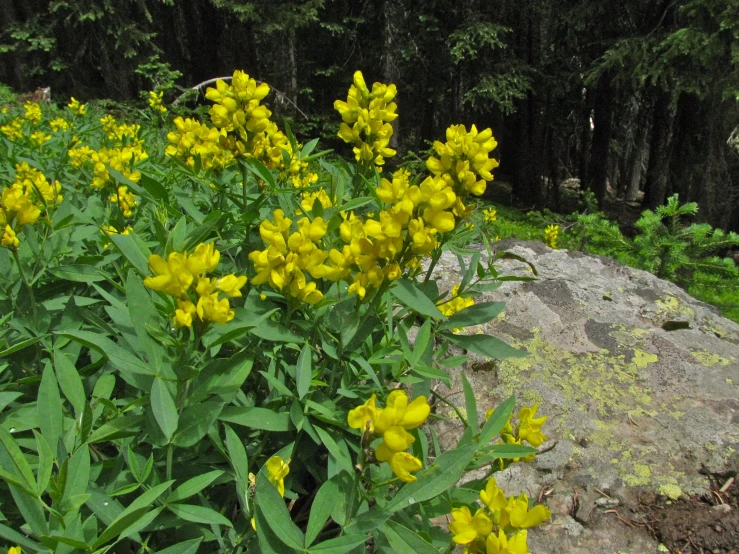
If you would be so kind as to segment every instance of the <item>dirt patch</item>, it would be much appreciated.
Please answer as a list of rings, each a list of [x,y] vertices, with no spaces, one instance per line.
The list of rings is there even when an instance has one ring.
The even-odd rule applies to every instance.
[[[715,485],[708,496],[688,498],[652,506],[650,515],[652,520],[651,527],[655,537],[674,554],[739,554],[739,481],[734,477],[715,478]]]

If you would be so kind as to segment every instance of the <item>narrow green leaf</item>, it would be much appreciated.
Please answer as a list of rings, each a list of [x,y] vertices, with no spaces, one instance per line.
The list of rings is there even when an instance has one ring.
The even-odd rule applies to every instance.
[[[445,317],[431,299],[427,296],[417,287],[415,283],[405,279],[400,279],[388,290],[406,306],[420,314],[429,317],[445,320]]]
[[[46,363],[44,369],[38,393],[37,405],[39,424],[42,434],[54,451],[63,430],[63,412],[61,398],[57,382],[56,377],[50,363]]]
[[[14,353],[24,349],[42,340],[46,336],[40,336],[21,341],[9,347],[4,350],[0,351],[0,359],[4,358]]]
[[[154,416],[168,442],[170,441],[178,426],[179,420],[179,415],[173,398],[162,379],[156,378],[154,381],[151,392],[151,404]]]
[[[135,239],[133,235],[113,234],[108,236],[112,242],[125,258],[143,275],[147,275],[149,271],[148,266],[148,259],[150,252],[146,246]]]
[[[275,412],[269,409],[256,407],[247,407],[229,406],[224,408],[219,417],[219,420],[257,429],[279,432],[289,431],[290,427],[290,421],[289,412]]]
[[[30,539],[24,535],[0,523],[0,536],[10,544],[14,545],[21,546],[24,551],[27,550],[31,552],[39,552],[49,550],[41,544]]]
[[[220,469],[203,474],[199,475],[188,480],[178,487],[167,497],[166,502],[171,503],[179,502],[188,498],[196,494],[208,486],[224,473]]]
[[[135,322],[134,329],[143,349],[147,355],[155,373],[159,373],[165,353],[161,343],[155,340],[146,330],[147,325],[158,328],[162,319],[157,311],[149,293],[143,284],[142,279],[131,269],[127,275],[126,290],[128,309],[131,320]]]
[[[528,352],[517,349],[494,337],[486,335],[456,335],[444,332],[443,336],[452,343],[462,348],[486,357],[501,359],[510,358],[518,358],[528,356]]]
[[[305,545],[310,546],[318,536],[335,507],[350,491],[350,489],[343,487],[346,477],[349,473],[343,472],[322,483],[312,503],[308,524],[306,530]]]
[[[466,375],[463,372],[462,377],[462,382],[464,393],[466,414],[467,416],[467,424],[473,431],[475,435],[479,432],[479,428],[476,399],[472,388]]]
[[[199,546],[203,539],[202,537],[198,537],[200,538],[188,540],[158,551],[157,554],[196,554],[198,550]]]
[[[382,528],[391,547],[396,552],[400,552],[410,554],[439,554],[439,550],[435,548],[429,543],[425,541],[419,536],[417,531],[414,531],[394,521],[388,521]]]
[[[311,554],[346,554],[356,550],[358,546],[363,544],[370,538],[364,534],[352,534],[350,535],[345,535],[324,541],[312,547],[307,551]]]
[[[176,446],[187,448],[195,445],[207,434],[211,427],[217,419],[223,408],[224,404],[217,402],[203,402],[189,407],[184,410],[179,420],[179,424],[172,441]]]
[[[458,312],[439,325],[439,330],[445,330],[457,328],[462,328],[484,324],[489,322],[502,312],[505,307],[505,302],[490,302],[484,303],[476,304]]]
[[[299,528],[293,523],[284,501],[273,484],[269,482],[266,472],[260,472],[257,477],[255,500],[257,507],[270,527],[281,541],[289,547],[298,550],[303,550],[305,538]]]
[[[88,436],[87,443],[91,444],[108,441],[118,438],[135,435],[140,431],[140,426],[147,416],[126,415],[109,421],[104,424]]]
[[[233,527],[231,521],[218,512],[210,508],[198,505],[182,504],[171,504],[166,507],[177,516],[186,521],[197,523],[213,524]]]
[[[301,399],[309,392],[312,375],[312,353],[310,348],[306,343],[303,347],[297,361],[296,372],[296,383],[298,395],[298,398]]]
[[[472,459],[477,450],[478,444],[469,444],[462,447],[445,452],[435,459],[433,463],[416,474],[417,480],[404,486],[384,508],[389,512],[394,512],[435,497],[455,485],[464,472],[466,467]]]
[[[34,430],[35,439],[39,458],[37,472],[37,492],[40,497],[44,493],[50,481],[53,467],[54,456],[45,438],[40,434]]]
[[[488,419],[481,430],[479,442],[481,446],[485,446],[498,435],[505,425],[510,420],[515,404],[515,397],[511,396],[497,407]]]
[[[78,372],[75,366],[65,354],[60,349],[55,349],[53,354],[54,366],[58,382],[64,395],[73,407],[77,416],[81,415],[84,411],[86,400],[86,396],[83,384]]]

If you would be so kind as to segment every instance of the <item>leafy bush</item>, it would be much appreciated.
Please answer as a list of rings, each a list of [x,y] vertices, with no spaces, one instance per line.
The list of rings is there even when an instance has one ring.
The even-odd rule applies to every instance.
[[[431,174],[423,178],[402,170],[383,177],[380,166],[396,152],[388,147],[395,115],[395,87],[376,83],[370,89],[357,71],[347,101],[334,104],[344,120],[339,136],[353,147],[356,163],[328,162],[314,140],[300,145],[288,129],[279,130],[263,101],[270,90],[237,70],[230,84],[220,81],[206,95],[213,103],[210,123],[177,117],[164,142],[159,130],[120,120],[73,100],[64,111],[28,104],[0,116],[0,182],[2,186],[0,269],[0,510],[0,538],[29,552],[364,552],[369,540],[377,552],[441,552],[463,543],[470,551],[526,551],[526,530],[549,518],[548,510],[524,496],[506,498],[490,475],[514,461],[531,459],[544,439],[535,406],[520,408],[514,426],[512,397],[479,421],[474,393],[464,376],[465,430],[456,448],[442,452],[433,426],[424,427],[435,402],[450,403],[430,387],[434,378],[450,383],[448,370],[464,363],[467,351],[498,359],[523,354],[492,336],[461,333],[460,329],[488,322],[504,308],[500,303],[474,303],[476,297],[499,286],[495,255],[473,252],[454,291],[439,291],[431,271],[445,248],[458,251],[475,230],[465,225],[495,166],[488,153],[497,146],[490,130],[453,126],[425,164]],[[485,468],[484,479],[454,487],[466,470]],[[452,541],[430,519],[452,513]],[[161,97],[150,102],[151,122],[162,116]]]

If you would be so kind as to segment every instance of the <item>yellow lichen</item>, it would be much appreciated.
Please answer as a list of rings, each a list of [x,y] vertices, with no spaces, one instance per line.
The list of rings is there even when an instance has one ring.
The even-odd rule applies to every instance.
[[[712,367],[717,365],[722,366],[726,366],[736,360],[732,357],[731,359],[724,358],[714,353],[706,351],[694,351],[690,353],[699,363],[707,367]]]
[[[682,494],[682,491],[680,487],[674,484],[661,485],[659,489],[660,494],[669,498],[674,501],[679,499]]]
[[[642,368],[646,368],[649,363],[654,363],[658,361],[659,357],[655,354],[648,353],[638,349],[634,349],[634,355],[633,362],[637,367]]]

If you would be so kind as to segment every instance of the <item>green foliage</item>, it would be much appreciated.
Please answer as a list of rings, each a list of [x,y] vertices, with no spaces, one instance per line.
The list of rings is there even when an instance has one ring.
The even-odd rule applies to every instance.
[[[348,425],[348,413],[372,398],[389,409],[390,396],[402,389],[450,402],[431,388],[433,378],[450,382],[449,369],[466,361],[468,351],[497,359],[524,354],[492,336],[457,334],[457,328],[484,324],[499,313],[503,305],[481,303],[465,310],[451,305],[455,299],[468,306],[482,293],[501,285],[494,253],[461,255],[463,280],[450,301],[427,269],[404,257],[400,274],[360,296],[348,293],[348,282],[317,279],[321,300],[305,303],[278,286],[258,285],[252,255],[262,249],[278,207],[289,217],[326,225],[326,247],[341,248],[339,228],[351,213],[363,219],[386,208],[376,197],[380,173],[313,152],[317,141],[299,144],[287,128],[275,158],[244,158],[218,166],[206,141],[196,154],[165,156],[167,129],[113,120],[96,105],[64,109],[43,106],[40,121],[27,118],[19,105],[0,115],[0,185],[4,195],[18,193],[36,206],[26,207],[27,224],[19,223],[20,209],[4,203],[0,279],[0,535],[7,546],[21,545],[24,552],[285,552],[346,553],[363,551],[370,537],[378,551],[448,552],[449,536],[434,529],[429,521],[471,501],[453,488],[466,470],[481,468],[494,473],[510,459],[535,454],[508,426],[505,449],[498,438],[514,411],[514,399],[506,400],[487,421],[479,421],[473,392],[467,383],[465,433],[457,446],[442,452],[434,429],[405,422],[410,456],[423,466],[410,480],[374,456],[380,437]],[[469,232],[459,220],[454,229],[442,234],[426,262],[433,267],[444,249],[461,253]],[[213,293],[201,292],[188,324],[184,303],[194,287],[220,286],[219,307],[204,305]],[[284,164],[318,172],[318,181],[298,191]],[[319,188],[330,194],[332,205],[307,208],[299,203]],[[177,256],[211,268],[206,272],[176,265]],[[251,280],[235,289],[229,283],[246,276]],[[290,469],[276,478],[275,461]],[[217,247],[221,260],[206,251]]]

